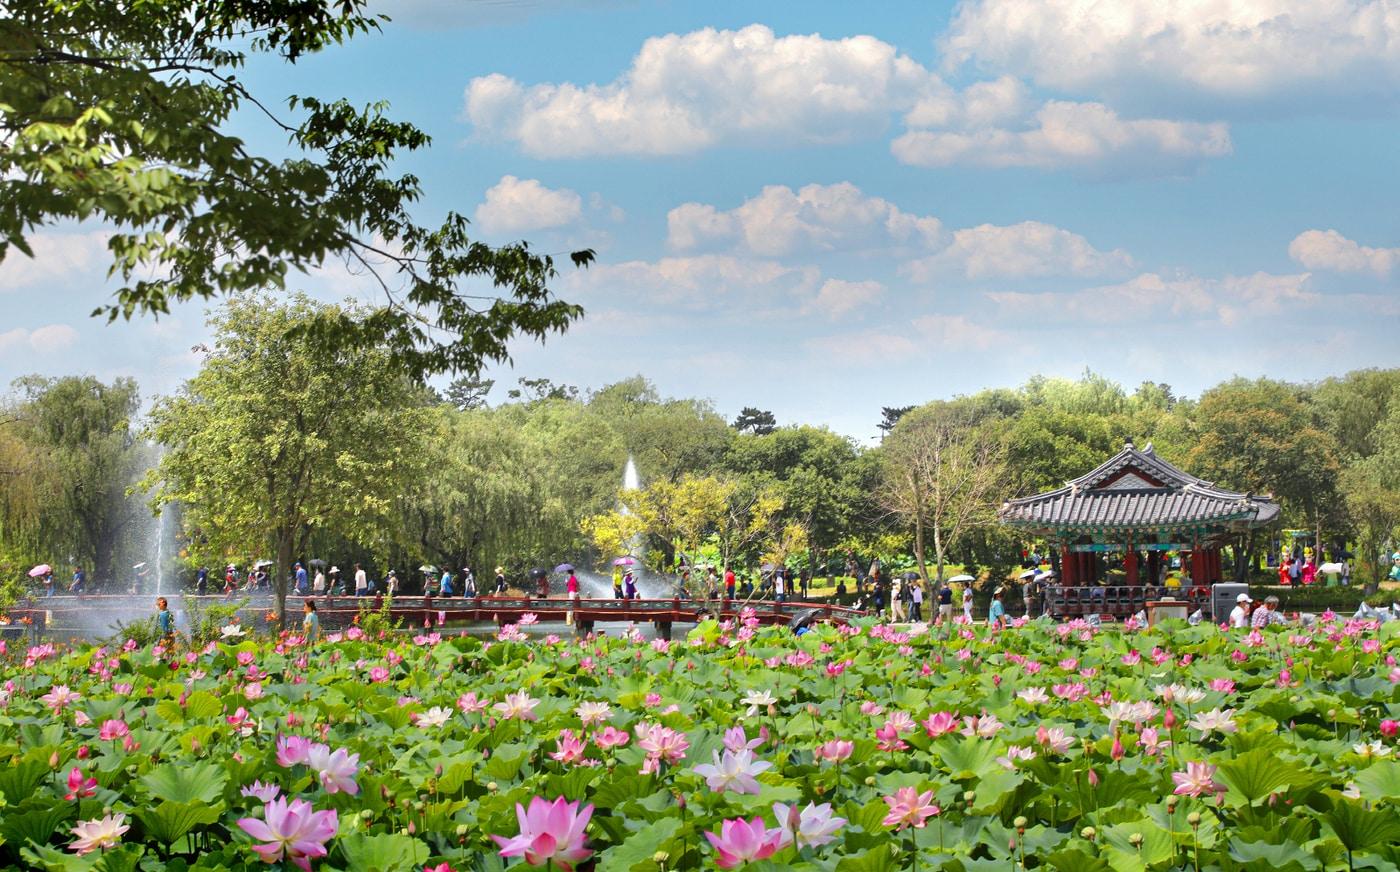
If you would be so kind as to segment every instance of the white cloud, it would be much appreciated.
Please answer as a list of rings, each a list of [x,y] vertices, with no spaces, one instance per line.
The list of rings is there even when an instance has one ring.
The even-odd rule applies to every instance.
[[[111,234],[102,230],[84,233],[38,233],[30,236],[27,240],[35,255],[31,259],[12,245],[0,263],[0,292],[14,288],[42,284],[60,284],[81,275],[105,274],[105,267],[110,263],[107,242]]]
[[[1050,88],[1139,95],[1161,89],[1233,99],[1271,97],[1293,101],[1311,94],[1373,94],[1391,99],[1400,77],[1400,8],[1394,0],[1045,0],[964,0],[958,8],[942,46],[950,66],[972,61],[982,68],[1015,73]]]
[[[849,181],[831,185],[809,184],[796,191],[781,185],[768,186],[733,210],[721,211],[708,204],[685,203],[668,213],[668,243],[675,249],[687,250],[713,243],[740,243],[747,251],[766,256],[789,254],[798,250],[866,250],[908,245],[922,250],[938,242],[942,223],[936,218],[906,213],[885,199],[867,195]]]
[[[714,309],[737,304],[757,308],[794,302],[809,296],[817,289],[820,275],[816,267],[790,267],[771,261],[708,254],[688,257],[668,257],[655,261],[636,261],[596,265],[585,272],[574,273],[565,281],[589,295],[606,296],[613,303],[619,295],[645,300],[648,304],[674,305],[697,310]]]
[[[1081,235],[1042,222],[1028,221],[1009,226],[983,225],[954,231],[950,245],[937,253],[905,264],[903,272],[916,281],[929,281],[941,275],[959,274],[972,279],[1054,276],[1097,276],[1118,273],[1132,268],[1134,261],[1128,253],[1120,249],[1105,252],[1098,250]]]
[[[1313,229],[1301,233],[1290,243],[1288,251],[1291,258],[1308,269],[1342,272],[1370,272],[1382,277],[1387,276],[1400,262],[1400,248],[1377,248],[1364,246],[1331,229],[1325,231]]]
[[[930,351],[988,351],[1010,344],[1013,340],[1012,334],[1001,328],[977,323],[962,315],[930,315],[915,319],[912,323],[914,328]]]
[[[1203,160],[1228,156],[1233,148],[1227,124],[1154,119],[1124,119],[1104,104],[1048,101],[1022,127],[984,126],[974,123],[960,128],[933,130],[912,130],[895,139],[890,148],[897,159],[909,165],[928,167],[967,165],[991,167],[1077,168],[1103,172],[1140,172],[1155,173],[1184,170]],[[950,120],[960,117],[969,122],[1002,119],[1017,106],[1013,95],[1002,95],[1004,102],[987,102],[986,108],[960,113],[948,112]],[[928,122],[936,114],[932,111],[911,113],[911,120]]]
[[[0,334],[0,353],[4,353],[17,349],[27,349],[35,353],[44,354],[65,350],[73,346],[79,337],[76,329],[66,324],[51,324],[31,330],[16,328]]]
[[[1092,324],[1139,323],[1149,332],[1155,318],[1215,319],[1227,325],[1239,324],[1242,318],[1268,316],[1315,306],[1328,299],[1309,289],[1308,274],[1278,275],[1261,272],[1246,276],[1231,276],[1215,279],[1188,276],[1168,279],[1153,273],[1141,274],[1126,282],[1065,293],[1033,293],[997,292],[986,295],[1000,308],[1003,317]]]
[[[476,223],[489,233],[516,233],[564,226],[575,222],[582,213],[582,198],[570,189],[551,189],[534,179],[520,179],[512,175],[504,175],[497,184],[487,190],[484,202],[477,207],[475,214]]]
[[[871,280],[855,282],[832,278],[825,281],[818,290],[816,296],[804,306],[804,311],[822,313],[833,320],[853,311],[869,306],[884,294],[885,288],[881,282]]]
[[[690,153],[724,142],[830,143],[874,135],[886,127],[892,113],[910,108],[925,91],[938,87],[937,77],[887,43],[865,34],[833,41],[816,34],[777,37],[769,27],[755,24],[738,30],[705,29],[647,39],[627,71],[611,83],[579,86],[571,83],[525,85],[498,73],[471,80],[465,94],[466,114],[482,136],[518,142],[526,153],[540,158],[619,154],[665,155]]]

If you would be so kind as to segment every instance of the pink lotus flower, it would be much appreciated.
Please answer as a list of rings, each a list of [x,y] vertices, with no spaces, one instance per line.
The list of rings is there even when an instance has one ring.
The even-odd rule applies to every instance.
[[[535,721],[537,717],[534,712],[534,708],[539,704],[539,700],[532,698],[524,690],[514,694],[507,694],[504,701],[496,703],[493,707],[505,720],[516,719],[530,721]]]
[[[909,747],[907,743],[900,739],[898,729],[892,722],[887,720],[885,724],[875,730],[878,746],[881,751],[891,752],[902,751]]]
[[[1158,732],[1155,728],[1147,727],[1142,730],[1139,739],[1144,752],[1149,757],[1155,756],[1169,746],[1173,743],[1168,740],[1160,740]]]
[[[1236,689],[1236,684],[1233,680],[1225,678],[1220,678],[1211,680],[1210,685],[1210,690],[1227,694],[1234,694]]]
[[[589,701],[581,703],[576,707],[575,712],[580,718],[581,722],[585,727],[603,723],[607,720],[611,713],[609,703]]]
[[[721,757],[719,750],[713,753],[713,764],[702,764],[694,767],[693,771],[706,779],[707,786],[716,793],[730,792],[741,794],[758,794],[762,788],[755,777],[773,766],[770,762],[755,759],[751,751],[744,749],[736,753],[726,749]]]
[[[736,753],[743,750],[754,750],[763,744],[765,740],[761,737],[749,740],[743,726],[735,726],[725,731],[723,740],[725,748]]]
[[[129,727],[123,720],[115,719],[105,720],[100,729],[98,737],[103,741],[112,741],[129,735]]]
[[[861,704],[860,709],[861,713],[868,716],[876,717],[884,713],[884,707],[872,701],[866,701]]]
[[[281,767],[289,767],[307,762],[312,743],[309,739],[300,736],[290,735],[288,736],[279,736],[276,741],[276,760]]]
[[[380,683],[388,681],[390,674],[389,670],[385,667],[381,666],[375,666],[370,669],[369,674],[369,678],[372,683]]]
[[[471,714],[480,713],[490,706],[489,700],[479,699],[475,692],[468,692],[458,697],[456,704],[459,710],[466,714]]]
[[[562,729],[557,739],[557,750],[548,755],[557,762],[573,764],[579,762],[585,757],[586,743],[570,729]]]
[[[1379,730],[1382,736],[1389,738],[1395,738],[1400,731],[1400,721],[1392,719],[1381,720],[1379,726]]]
[[[359,754],[348,754],[346,749],[342,748],[331,751],[327,745],[316,743],[309,748],[306,761],[309,767],[316,772],[323,788],[329,793],[345,792],[350,795],[356,795],[360,789],[354,779],[359,769]]]
[[[73,691],[66,685],[54,685],[48,693],[40,697],[40,700],[56,714],[67,706],[81,700],[83,696]]]
[[[881,824],[900,831],[908,827],[923,828],[928,818],[940,814],[941,809],[933,803],[933,791],[918,792],[914,787],[903,787],[896,790],[895,795],[882,797],[890,809]]]
[[[265,784],[257,780],[239,790],[241,796],[254,798],[264,803],[268,803],[280,795],[280,787],[275,784]]]
[[[251,847],[267,863],[279,862],[285,856],[306,872],[310,872],[310,858],[326,856],[325,843],[335,836],[339,824],[336,810],[315,811],[311,803],[298,799],[274,799],[265,805],[263,819],[243,818],[237,821],[238,826],[260,843]]]
[[[836,831],[847,822],[844,818],[833,817],[831,804],[816,805],[811,803],[799,811],[796,805],[790,806],[775,802],[773,809],[782,837],[781,848],[794,843],[797,848],[818,847],[834,841]]]
[[[627,745],[631,738],[630,734],[609,725],[594,734],[593,740],[599,749],[606,750]]]
[[[640,746],[647,755],[640,773],[649,774],[657,772],[661,762],[674,765],[682,761],[689,746],[688,739],[682,734],[669,728],[655,724],[642,723],[633,728]]]
[[[85,777],[79,767],[73,767],[67,777],[68,794],[64,797],[68,801],[94,796],[98,781],[94,778]]]
[[[954,731],[957,727],[957,717],[948,711],[941,711],[932,714],[922,722],[927,734],[931,738],[937,738],[943,735]]]
[[[520,804],[515,805],[520,833],[511,839],[496,835],[490,836],[501,848],[500,857],[523,857],[530,866],[543,866],[549,864],[567,872],[573,872],[575,864],[588,858],[593,852],[585,846],[585,829],[595,808],[590,803],[580,811],[578,802],[567,803],[562,796],[550,803],[537,796],[531,799],[528,811]]]
[[[846,760],[853,754],[854,743],[850,741],[838,740],[831,740],[824,743],[813,751],[814,758],[831,762],[837,762]]]
[[[1198,797],[1205,793],[1213,794],[1225,792],[1226,788],[1212,780],[1217,766],[1193,761],[1187,763],[1185,772],[1172,773],[1172,779],[1176,786],[1174,793],[1178,795],[1188,795],[1194,797]]]
[[[966,716],[963,720],[962,734],[969,737],[976,736],[982,738],[993,738],[1004,726],[995,716],[985,712],[980,716]]]
[[[70,830],[76,838],[68,848],[80,856],[98,849],[115,847],[120,841],[121,836],[130,828],[125,822],[125,815],[118,813],[101,818],[80,822]]]
[[[749,861],[767,859],[783,846],[784,831],[780,829],[768,829],[759,816],[747,821],[740,819],[726,820],[722,822],[719,835],[708,831],[703,834],[717,852],[716,862],[720,869],[731,869]]]

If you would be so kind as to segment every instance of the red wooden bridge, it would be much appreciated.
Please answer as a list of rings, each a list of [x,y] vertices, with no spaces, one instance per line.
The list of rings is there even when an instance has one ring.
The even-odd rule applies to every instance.
[[[437,597],[405,594],[389,602],[390,617],[409,628],[518,623],[525,614],[533,614],[538,622],[564,622],[572,612],[576,632],[589,632],[598,623],[650,623],[667,639],[673,624],[697,623],[708,618],[736,620],[748,608],[762,625],[833,622],[843,624],[865,613],[857,609],[821,602],[781,602],[734,599],[693,600],[687,599],[542,598],[525,596]],[[154,594],[61,596],[32,600],[8,611],[10,635],[39,634],[47,628],[58,633],[84,627],[105,636],[116,624],[150,616],[154,613]],[[166,595],[181,627],[187,599],[206,607],[247,600],[242,621],[250,627],[261,623],[263,615],[273,609],[273,598],[268,592],[254,591],[228,595]],[[330,630],[352,626],[362,609],[380,610],[385,604],[383,597],[322,596],[313,597],[324,628]],[[288,596],[289,623],[294,623],[302,610],[303,596]]]

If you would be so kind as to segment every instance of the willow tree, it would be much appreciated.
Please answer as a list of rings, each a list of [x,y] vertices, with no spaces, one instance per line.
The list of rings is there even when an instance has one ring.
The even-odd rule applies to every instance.
[[[279,621],[284,618],[287,574],[295,557],[303,553],[313,529],[359,541],[380,541],[398,526],[397,498],[420,480],[431,413],[383,346],[347,342],[334,351],[314,349],[293,338],[299,327],[325,317],[357,316],[298,297],[283,305],[265,296],[236,297],[210,320],[216,336],[199,372],[176,395],[158,401],[151,413],[153,435],[168,451],[148,480],[158,504],[179,502],[194,557],[211,562],[269,552],[275,556],[274,580]]]

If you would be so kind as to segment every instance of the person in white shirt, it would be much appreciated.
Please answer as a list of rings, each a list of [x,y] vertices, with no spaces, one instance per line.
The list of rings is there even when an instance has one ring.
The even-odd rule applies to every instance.
[[[896,575],[891,585],[890,602],[890,608],[891,620],[895,622],[903,622],[905,619],[903,596],[903,591],[904,580]]]
[[[326,577],[323,571],[318,568],[313,580],[313,593],[320,594],[324,594],[326,587]]]
[[[786,587],[785,570],[779,569],[774,574],[774,586],[775,598],[777,602],[781,602],[785,601]]]
[[[911,608],[910,620],[916,622],[922,622],[923,589],[921,580],[916,579],[910,582],[911,596],[912,601]]]
[[[1232,628],[1246,628],[1250,626],[1250,611],[1248,607],[1253,601],[1248,594],[1242,593],[1237,596],[1237,604],[1230,614],[1229,619],[1229,626]]]
[[[356,563],[355,568],[354,583],[356,596],[366,596],[368,591],[368,581],[367,574],[360,564]]]

